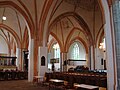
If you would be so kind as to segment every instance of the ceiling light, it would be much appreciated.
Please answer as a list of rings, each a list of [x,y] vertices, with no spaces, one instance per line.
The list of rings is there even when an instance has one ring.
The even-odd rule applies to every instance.
[[[1,18],[5,21],[6,20],[6,16],[4,16]]]

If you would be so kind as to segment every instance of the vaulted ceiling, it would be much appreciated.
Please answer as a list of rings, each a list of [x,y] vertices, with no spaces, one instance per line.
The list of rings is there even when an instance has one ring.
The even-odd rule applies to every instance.
[[[26,39],[30,38],[29,37],[33,38],[37,37],[40,43],[40,45],[46,45],[50,42],[49,35],[52,35],[59,43],[62,48],[63,46],[62,50],[66,50],[69,45],[65,46],[68,42],[69,40],[69,44],[75,39],[83,40],[83,41],[86,45],[90,45],[91,43],[96,42],[98,34],[102,31],[103,23],[104,25],[103,18],[98,1],[99,0],[0,0],[0,33],[2,37],[0,39],[3,37],[7,39],[8,38],[13,38],[13,41],[24,45],[18,47],[26,48],[28,45],[29,40]],[[4,22],[2,19],[3,15],[7,18]],[[23,44],[24,40],[26,40],[27,40],[27,46]],[[29,36],[28,38],[28,34],[29,32]]]

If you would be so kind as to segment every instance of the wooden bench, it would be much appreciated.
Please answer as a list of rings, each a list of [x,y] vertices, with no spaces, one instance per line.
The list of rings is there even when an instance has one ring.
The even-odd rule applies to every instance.
[[[84,84],[79,84],[75,83],[74,86],[76,90],[99,90],[99,86],[96,86]]]

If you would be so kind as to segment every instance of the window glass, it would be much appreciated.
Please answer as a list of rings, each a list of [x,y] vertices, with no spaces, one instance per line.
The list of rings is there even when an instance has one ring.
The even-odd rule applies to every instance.
[[[53,45],[54,53],[54,58],[60,58],[60,49],[58,43]]]
[[[72,54],[72,58],[76,60],[80,58],[80,48],[79,50],[80,46],[79,48],[78,43],[76,43],[73,45]]]

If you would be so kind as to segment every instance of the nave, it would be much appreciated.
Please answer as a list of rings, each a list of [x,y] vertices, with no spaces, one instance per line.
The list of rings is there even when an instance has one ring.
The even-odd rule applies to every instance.
[[[9,80],[17,80],[26,79],[27,76],[28,82],[34,82],[34,77],[44,77],[45,72],[66,72],[70,71],[75,72],[81,72],[81,67],[86,67],[83,69],[91,71],[100,72],[105,71],[107,80],[106,86],[107,90],[119,90],[120,88],[120,45],[120,11],[120,0],[0,0],[0,83],[4,82],[6,86],[1,84],[0,90],[3,90],[9,83],[9,85],[13,83],[13,88],[19,87],[23,90],[23,88],[30,90],[24,82],[20,81],[24,86],[19,85],[14,87],[18,83]],[[81,82],[79,84],[91,84],[91,79],[87,74],[89,82],[87,81],[86,76],[81,74],[82,78],[86,77],[83,81],[85,80],[85,83]],[[100,78],[95,78],[91,75],[89,76],[94,78],[91,78],[97,80]],[[22,72],[27,72],[27,75],[24,76]],[[16,68],[20,72],[15,72]],[[71,81],[71,78],[66,80],[67,81]],[[76,79],[73,84],[78,82]],[[35,85],[31,84],[31,88]],[[12,88],[8,86],[8,90]],[[49,79],[55,79],[54,78]]]
[[[0,81],[0,90],[49,90],[49,87],[47,86],[42,86],[39,84],[40,85],[34,84],[33,83],[26,81],[28,80],[14,80],[12,81]],[[107,90],[104,88],[100,87],[99,90]],[[64,90],[62,89],[53,89],[56,90]],[[53,90],[52,88],[51,90]]]
[[[0,90],[48,90],[48,88],[46,87],[41,87],[40,85],[38,86],[37,84],[37,86],[32,83],[31,83],[26,80],[14,80],[10,81],[0,81]]]

